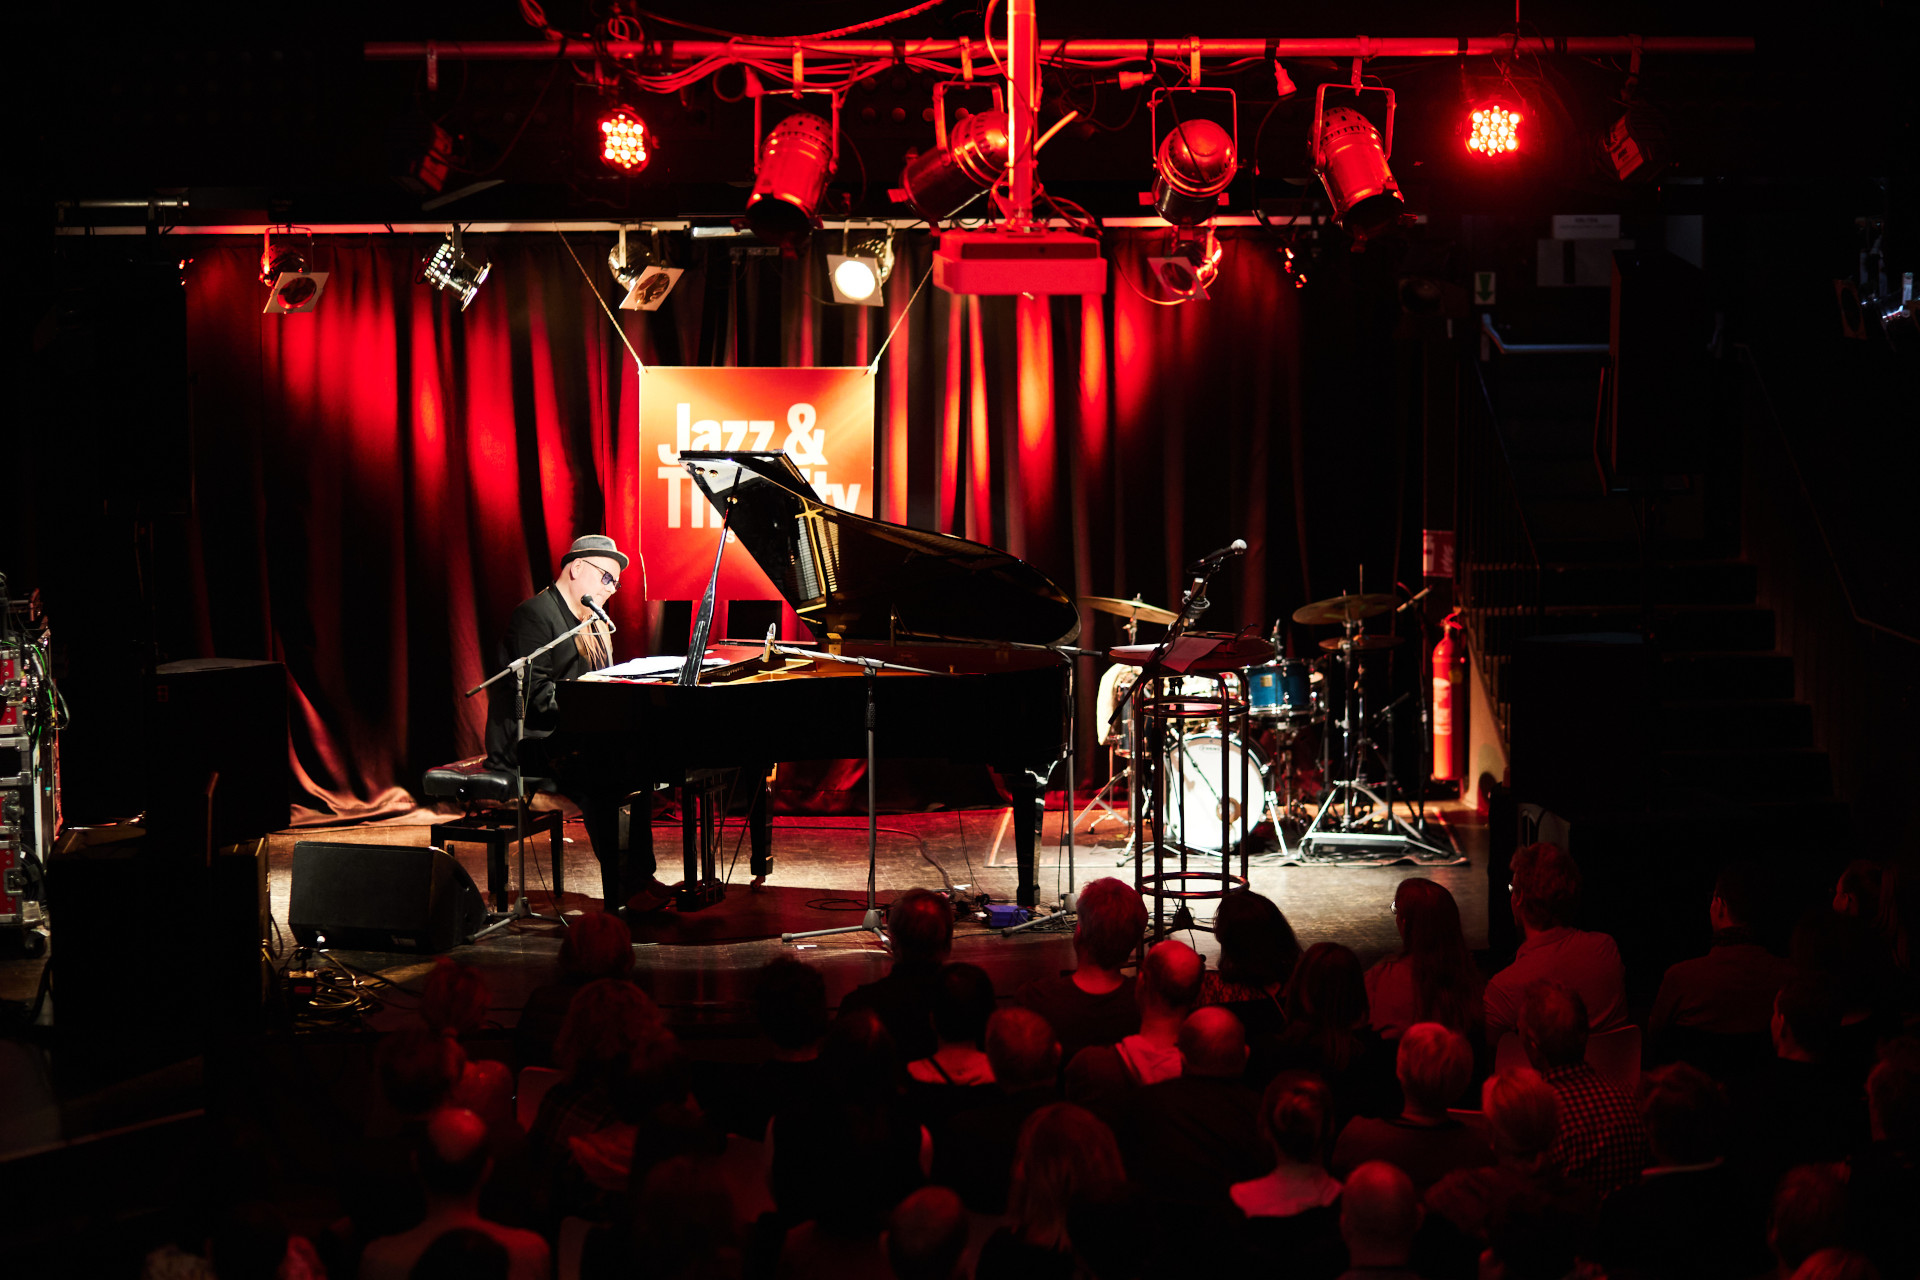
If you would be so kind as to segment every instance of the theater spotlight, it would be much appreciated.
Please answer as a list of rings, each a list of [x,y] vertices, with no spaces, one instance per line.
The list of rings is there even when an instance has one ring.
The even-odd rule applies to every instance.
[[[1522,112],[1507,102],[1496,99],[1487,99],[1470,106],[1466,122],[1466,147],[1470,152],[1483,157],[1496,159],[1511,155],[1521,150],[1519,127],[1524,117]]]
[[[1149,104],[1155,137],[1160,138],[1154,157],[1156,175],[1152,190],[1153,206],[1162,218],[1177,226],[1191,226],[1217,216],[1222,198],[1237,172],[1237,144],[1235,136],[1215,120],[1197,114],[1204,95],[1226,95],[1225,108],[1237,128],[1236,102],[1231,90],[1200,89],[1174,90],[1156,90]],[[1165,103],[1176,121],[1162,138],[1158,131],[1158,107]],[[1175,94],[1190,102],[1185,117],[1175,105]]]
[[[452,292],[458,297],[463,311],[470,305],[490,271],[490,264],[475,264],[465,256],[461,229],[456,225],[449,229],[446,238],[436,249],[423,269],[422,280],[439,290]]]
[[[1354,85],[1356,92],[1383,92],[1387,99],[1385,138],[1359,111],[1341,105],[1327,110],[1324,98],[1329,85],[1323,84],[1318,91],[1312,137],[1314,166],[1333,208],[1334,220],[1361,241],[1395,224],[1406,208],[1388,165],[1392,147],[1394,95],[1391,89]]]
[[[622,103],[603,114],[598,122],[603,163],[627,173],[638,173],[646,168],[650,160],[654,141],[645,124],[636,112]]]
[[[1212,226],[1208,226],[1200,240],[1188,240],[1178,245],[1166,256],[1149,256],[1147,260],[1164,290],[1186,301],[1209,301],[1209,287],[1218,276],[1223,247]]]
[[[629,248],[627,228],[622,227],[617,245],[609,254],[609,266],[613,275],[628,291],[620,305],[622,309],[652,311],[658,310],[683,274],[684,269],[668,266],[659,231],[652,231],[650,246]]]
[[[880,288],[890,276],[894,263],[893,245],[890,234],[880,233],[849,239],[843,246],[843,253],[826,255],[827,267],[835,304],[879,306],[885,301]]]
[[[330,273],[308,271],[311,246],[311,232],[299,232],[288,226],[267,229],[263,236],[260,278],[270,291],[262,312],[280,314],[313,311]]]
[[[755,183],[745,212],[748,225],[760,238],[784,244],[805,235],[811,228],[816,209],[835,168],[835,125],[806,111],[787,115],[762,136],[757,159]]]
[[[965,115],[949,129],[943,101],[949,84],[968,87],[965,82],[941,82],[934,85],[935,148],[910,159],[903,172],[901,187],[894,197],[910,205],[918,215],[933,224],[953,217],[1002,177],[1010,158],[1010,127],[999,87],[992,87],[994,108]]]

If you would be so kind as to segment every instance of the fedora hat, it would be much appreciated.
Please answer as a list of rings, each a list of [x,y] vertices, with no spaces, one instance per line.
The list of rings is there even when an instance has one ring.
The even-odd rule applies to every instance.
[[[612,537],[599,534],[588,534],[576,539],[560,562],[561,569],[574,560],[589,556],[600,556],[615,560],[623,572],[629,566],[629,557],[619,551]]]

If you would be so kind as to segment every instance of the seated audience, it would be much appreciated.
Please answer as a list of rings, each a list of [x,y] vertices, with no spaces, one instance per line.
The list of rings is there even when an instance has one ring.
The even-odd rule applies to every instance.
[[[1611,1280],[1646,1278],[1743,1280],[1764,1270],[1769,1262],[1763,1246],[1764,1209],[1727,1160],[1730,1108],[1723,1088],[1695,1067],[1682,1063],[1656,1069],[1642,1079],[1640,1103],[1653,1161],[1637,1181],[1615,1191],[1604,1203],[1596,1234],[1596,1253]]]
[[[1614,940],[1606,934],[1572,928],[1569,922],[1580,888],[1579,870],[1570,855],[1550,843],[1525,846],[1514,855],[1510,877],[1510,906],[1515,920],[1525,935],[1512,964],[1489,979],[1485,994],[1485,1033],[1491,1046],[1504,1034],[1517,1028],[1520,1008],[1530,988],[1541,979],[1558,982],[1579,994],[1596,1033],[1627,1026],[1623,967]]]
[[[1393,907],[1402,950],[1377,962],[1365,975],[1371,1024],[1383,1038],[1396,1039],[1417,1022],[1436,1022],[1477,1040],[1481,1036],[1484,1013],[1484,984],[1465,941],[1457,902],[1445,887],[1429,879],[1417,877],[1402,880],[1396,890]]]
[[[1400,1115],[1388,1118],[1357,1117],[1347,1123],[1335,1144],[1330,1166],[1333,1175],[1345,1180],[1355,1168],[1370,1161],[1387,1161],[1403,1171],[1421,1193],[1455,1170],[1492,1165],[1496,1159],[1484,1127],[1449,1114],[1449,1108],[1466,1092],[1473,1074],[1473,1051],[1465,1036],[1436,1022],[1415,1023],[1400,1040],[1397,1053],[1397,1076],[1405,1103]]]
[[[400,1231],[416,1223],[425,1209],[414,1167],[414,1155],[430,1114],[446,1103],[464,1073],[467,1058],[457,1042],[424,1027],[413,1027],[384,1036],[375,1051],[375,1068],[380,1088],[379,1101],[369,1117],[341,1184],[346,1210],[358,1242]]]
[[[1354,952],[1340,944],[1322,942],[1310,947],[1290,978],[1287,994],[1288,1025],[1282,1036],[1268,1048],[1268,1059],[1252,1063],[1249,1083],[1263,1083],[1280,1070],[1308,1070],[1318,1075],[1333,1088],[1339,1125],[1355,1115],[1391,1115],[1400,1109],[1392,1052],[1371,1027],[1364,973]]]
[[[408,1274],[409,1280],[508,1280],[513,1275],[512,1256],[504,1245],[487,1233],[469,1228],[459,1228],[444,1233],[425,1249]]]
[[[1558,1097],[1560,1131],[1551,1156],[1556,1167],[1571,1181],[1602,1197],[1635,1181],[1650,1160],[1645,1128],[1633,1099],[1613,1083],[1599,1076],[1585,1061],[1589,1021],[1580,993],[1558,982],[1541,981],[1528,991],[1520,1011],[1520,1037],[1530,1062]]]
[[[1178,1042],[1181,1028],[1197,1002],[1204,971],[1203,961],[1187,944],[1171,938],[1156,945],[1147,955],[1135,987],[1141,1030],[1111,1046],[1086,1047],[1069,1063],[1065,1074],[1066,1096],[1113,1124],[1127,1094],[1137,1088],[1177,1077],[1183,1066]]]
[[[1284,914],[1270,899],[1244,888],[1225,895],[1216,913],[1212,927],[1221,950],[1219,968],[1206,972],[1199,1004],[1227,1006],[1245,1024],[1249,1040],[1276,1035],[1285,1028],[1284,987],[1302,951]]]
[[[1904,1036],[1888,1044],[1866,1082],[1872,1142],[1849,1161],[1848,1176],[1856,1233],[1861,1248],[1888,1277],[1920,1275],[1920,1216],[1914,1209],[1920,1202],[1920,1040]]]
[[[1590,1219],[1598,1203],[1593,1194],[1569,1182],[1553,1164],[1552,1153],[1559,1136],[1559,1101],[1555,1091],[1534,1071],[1523,1067],[1488,1078],[1481,1090],[1482,1109],[1497,1159],[1494,1165],[1460,1169],[1443,1177],[1425,1193],[1427,1207],[1481,1249],[1488,1243],[1493,1225],[1517,1202],[1562,1206],[1569,1220]]]
[[[904,892],[888,906],[886,920],[894,960],[887,976],[859,986],[842,1001],[841,1010],[871,1009],[883,1022],[898,1052],[907,1062],[930,1057],[938,1047],[932,1024],[932,1008],[938,977],[951,952],[953,916],[948,900],[932,890],[917,888]]]
[[[1245,1031],[1238,1018],[1222,1007],[1208,1007],[1193,1011],[1180,1029],[1178,1043],[1182,1061],[1182,1075],[1141,1088],[1132,1096],[1123,1125],[1116,1133],[1132,1180],[1152,1201],[1182,1210],[1227,1208],[1229,1187],[1267,1171],[1273,1163],[1258,1135],[1259,1096],[1243,1083],[1247,1053]]]
[[[1862,1255],[1838,1247],[1824,1249],[1808,1258],[1794,1274],[1792,1280],[1882,1280],[1881,1273],[1871,1260]]]
[[[1033,980],[1016,994],[1016,1002],[1046,1018],[1059,1041],[1063,1068],[1083,1049],[1092,1046],[1110,1046],[1140,1029],[1140,1016],[1134,993],[1134,980],[1120,972],[1141,942],[1148,915],[1137,890],[1117,878],[1105,877],[1087,883],[1078,893],[1073,941],[1077,967],[1071,974]]]
[[[1414,1243],[1424,1215],[1418,1194],[1408,1176],[1394,1165],[1379,1160],[1360,1164],[1345,1181],[1339,1212],[1340,1233],[1349,1254],[1349,1267],[1341,1280],[1422,1280],[1410,1265]]]
[[[1823,1249],[1844,1246],[1848,1238],[1848,1186],[1845,1167],[1831,1164],[1800,1165],[1783,1176],[1774,1194],[1768,1220],[1766,1242],[1774,1260],[1775,1280],[1788,1280],[1809,1257]]]
[[[1549,1197],[1528,1194],[1508,1202],[1490,1223],[1487,1248],[1480,1257],[1478,1273],[1480,1280],[1565,1280],[1569,1277],[1595,1273],[1576,1270],[1582,1221],[1570,1216],[1567,1206]]]
[[[1665,974],[1648,1021],[1650,1056],[1657,1061],[1684,1059],[1719,1077],[1742,1072],[1764,1061],[1769,1052],[1768,1033],[1774,997],[1794,974],[1791,962],[1768,951],[1758,940],[1759,907],[1755,876],[1743,868],[1723,870],[1716,882],[1708,913],[1713,932],[1712,946],[1706,955],[1674,964]]]
[[[1832,905],[1833,912],[1839,916],[1873,922],[1878,918],[1883,868],[1882,864],[1868,859],[1853,859],[1842,872],[1836,884]]]
[[[424,985],[418,1013],[429,1030],[459,1041],[482,1029],[492,1009],[492,993],[484,974],[477,968],[442,956],[435,964]],[[496,1178],[501,1165],[517,1161],[524,1141],[514,1110],[515,1079],[505,1062],[470,1056],[446,1101],[476,1112],[489,1124],[489,1148],[496,1161]]]
[[[480,1192],[492,1165],[486,1150],[486,1126],[479,1116],[462,1108],[443,1107],[427,1118],[416,1154],[416,1166],[426,1205],[424,1218],[408,1230],[371,1241],[363,1252],[359,1270],[360,1280],[405,1280],[425,1252],[445,1233],[464,1229],[484,1233],[504,1248],[511,1259],[508,1274],[518,1280],[543,1280],[549,1273],[549,1252],[546,1242],[534,1233],[489,1222],[479,1211]]]
[[[1863,1095],[1863,1071],[1839,1059],[1844,1001],[1834,981],[1802,978],[1788,984],[1776,996],[1771,1028],[1776,1055],[1742,1088],[1741,1154],[1770,1181],[1788,1168],[1800,1164],[1844,1160],[1869,1140],[1868,1116]]]
[[[1110,1198],[1126,1180],[1120,1156],[1111,1131],[1092,1113],[1070,1103],[1055,1103],[1033,1113],[1022,1130],[1012,1171],[1006,1223],[983,1244],[975,1268],[975,1280],[1045,1280],[1049,1277],[1071,1278],[1076,1272],[1075,1244],[1069,1229],[1069,1215],[1078,1202]]]
[[[972,1212],[991,1215],[1005,1212],[1011,1168],[1020,1134],[1028,1117],[1045,1105],[1058,1101],[1059,1046],[1048,1023],[1037,1014],[1021,1007],[995,1011],[986,1028],[986,1053],[997,1084],[993,1096],[953,1116],[934,1136],[933,1181],[954,1188]]]
[[[1257,1129],[1275,1167],[1262,1177],[1232,1185],[1229,1198],[1247,1219],[1239,1248],[1244,1256],[1240,1271],[1245,1274],[1292,1274],[1307,1280],[1327,1280],[1346,1268],[1346,1256],[1334,1207],[1341,1195],[1341,1185],[1324,1167],[1332,1145],[1333,1097],[1325,1082],[1310,1073],[1297,1071],[1279,1074],[1267,1087],[1261,1101]]]
[[[789,955],[768,960],[759,970],[752,990],[756,1021],[769,1046],[766,1058],[736,1072],[707,1071],[714,1084],[701,1090],[703,1104],[725,1130],[756,1141],[765,1139],[774,1117],[792,1109],[813,1105],[822,1087],[819,1066],[820,1045],[829,1025],[824,979],[818,970]]]
[[[984,1047],[985,1028],[996,1007],[992,979],[976,965],[952,962],[941,969],[933,992],[932,1019],[938,1047],[932,1056],[907,1063],[909,1079],[922,1085],[960,1087],[992,1085],[994,1078]]]
[[[634,952],[628,925],[616,915],[600,911],[589,911],[571,918],[559,950],[557,976],[529,992],[514,1033],[515,1054],[519,1065],[553,1066],[553,1049],[572,998],[582,987],[598,979],[629,979],[633,968]]]
[[[714,1160],[696,1155],[677,1155],[654,1165],[637,1184],[628,1240],[624,1252],[596,1251],[591,1237],[580,1266],[583,1280],[644,1275],[653,1280],[723,1280],[743,1274],[744,1259],[737,1239],[734,1205],[727,1183]]]
[[[955,1280],[968,1240],[968,1222],[963,1204],[954,1192],[942,1186],[927,1186],[911,1194],[892,1210],[883,1238],[884,1249],[894,1280]]]

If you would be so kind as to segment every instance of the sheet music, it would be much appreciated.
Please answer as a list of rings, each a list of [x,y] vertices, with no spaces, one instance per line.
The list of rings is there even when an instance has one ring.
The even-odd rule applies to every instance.
[[[628,660],[584,675],[582,680],[639,679],[671,678],[677,676],[685,660],[682,656],[658,655]],[[705,668],[727,665],[727,660],[710,656],[704,658],[701,665]]]

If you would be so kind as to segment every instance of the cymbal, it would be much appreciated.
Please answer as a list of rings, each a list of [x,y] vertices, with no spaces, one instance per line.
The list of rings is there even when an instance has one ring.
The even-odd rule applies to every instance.
[[[1346,623],[1388,612],[1396,605],[1396,596],[1385,593],[1371,593],[1339,596],[1301,606],[1292,613],[1292,620],[1303,625],[1330,625]]]
[[[1143,622],[1168,625],[1174,622],[1178,615],[1173,611],[1148,604],[1137,596],[1132,601],[1108,597],[1087,596],[1079,598],[1079,603],[1096,610]]]
[[[1351,643],[1353,648],[1364,651],[1380,650],[1396,646],[1404,642],[1404,637],[1392,635],[1376,635],[1350,637],[1328,637],[1319,641],[1319,647],[1330,652],[1339,652],[1343,646]]]

